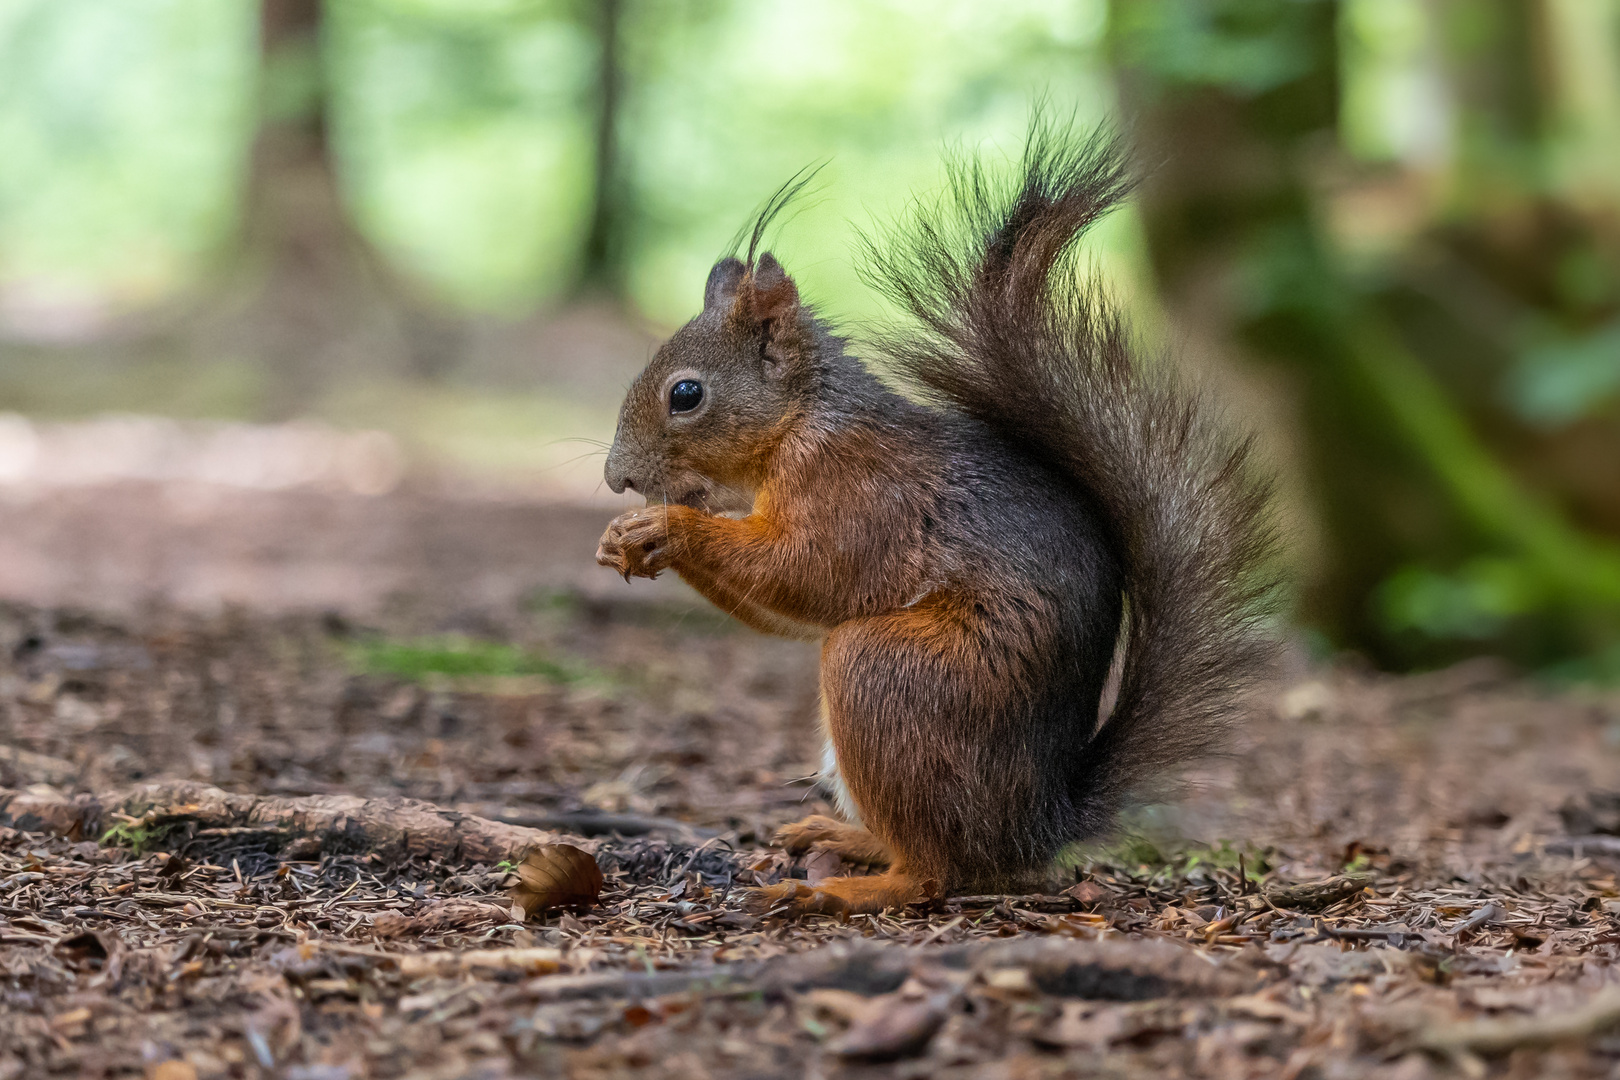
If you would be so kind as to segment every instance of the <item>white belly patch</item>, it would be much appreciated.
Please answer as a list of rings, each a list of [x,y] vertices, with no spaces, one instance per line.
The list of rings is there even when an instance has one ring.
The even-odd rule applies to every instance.
[[[851,824],[863,825],[859,812],[841,775],[836,751],[827,727],[826,709],[823,702],[821,715],[824,739],[820,770],[818,777],[821,786],[828,792],[841,816]]]

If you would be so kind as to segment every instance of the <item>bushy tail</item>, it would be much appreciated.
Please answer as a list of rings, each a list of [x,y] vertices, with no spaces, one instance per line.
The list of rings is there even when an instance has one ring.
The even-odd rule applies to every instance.
[[[1263,624],[1271,588],[1264,571],[1274,540],[1265,513],[1269,487],[1252,469],[1250,439],[1235,438],[1216,423],[1207,404],[1161,365],[1149,370],[1135,360],[1121,316],[1077,259],[1075,240],[1130,192],[1132,182],[1120,138],[1105,131],[1082,137],[1037,115],[1015,184],[999,183],[976,161],[954,163],[950,196],[867,244],[866,275],[903,305],[922,325],[883,342],[899,370],[951,406],[974,416],[1032,455],[1072,475],[1100,504],[1126,570],[1128,619],[1123,676],[1113,714],[1097,729],[1078,772],[1075,794],[1083,819],[1110,815],[1130,789],[1161,770],[1213,748],[1237,713],[1241,692],[1266,670],[1273,649]]]

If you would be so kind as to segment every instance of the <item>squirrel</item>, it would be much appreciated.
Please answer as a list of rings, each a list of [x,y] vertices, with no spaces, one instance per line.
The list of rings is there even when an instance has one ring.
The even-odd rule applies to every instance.
[[[956,894],[1012,891],[1048,868],[1065,845],[1105,833],[1131,791],[1164,770],[1213,750],[1242,709],[1243,692],[1267,671],[1273,648],[1266,626],[1273,533],[1267,513],[1269,482],[1253,464],[1252,439],[1235,435],[1164,365],[1139,361],[1120,313],[1077,257],[1078,236],[1131,193],[1134,181],[1118,134],[1084,134],[1036,115],[1017,176],[1001,182],[981,160],[954,161],[948,197],[915,207],[883,236],[866,242],[864,270],[911,318],[880,340],[888,364],[914,391],[904,395],[871,371],[808,305],[777,259],[758,248],[766,226],[797,190],[779,190],[755,222],[745,258],[725,257],[708,274],[701,312],[664,343],[627,391],[604,472],[610,489],[641,493],[648,504],[610,522],[596,558],[628,578],[672,570],[712,602],[758,631],[819,639],[826,779],[847,822],[818,814],[781,830],[775,839],[793,853],[819,848],[881,872],[806,883],[792,880],[754,891],[753,909],[790,915],[870,913]],[[1112,712],[1099,715],[1118,649],[1123,657]]]

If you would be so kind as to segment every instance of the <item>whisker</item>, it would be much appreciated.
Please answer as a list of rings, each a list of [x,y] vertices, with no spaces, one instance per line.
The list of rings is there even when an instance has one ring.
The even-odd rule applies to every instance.
[[[540,472],[546,472],[567,466],[579,461],[605,454],[605,450],[593,450],[542,468]]]

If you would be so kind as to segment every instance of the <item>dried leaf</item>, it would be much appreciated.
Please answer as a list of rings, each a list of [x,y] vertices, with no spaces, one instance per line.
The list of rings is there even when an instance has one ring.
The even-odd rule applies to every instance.
[[[1095,904],[1113,898],[1113,892],[1091,880],[1086,880],[1075,885],[1064,892],[1081,904]]]
[[[197,1080],[197,1074],[195,1068],[190,1064],[182,1060],[171,1059],[157,1064],[151,1067],[148,1072],[148,1080]]]
[[[520,883],[511,891],[512,901],[528,915],[556,908],[578,908],[593,905],[599,897],[604,881],[603,875],[594,857],[581,849],[567,844],[542,845],[530,851],[516,869]]]
[[[908,999],[898,994],[886,996],[873,1002],[874,1007],[866,1017],[853,1025],[845,1034],[830,1045],[832,1052],[842,1057],[875,1061],[892,1060],[921,1053],[944,1023],[951,995],[941,993],[918,999]]]
[[[57,1015],[51,1019],[50,1025],[54,1030],[63,1031],[70,1029],[77,1029],[82,1033],[83,1028],[93,1016],[92,1011],[86,1007],[82,1007]]]
[[[1043,1045],[1066,1048],[1083,1047],[1098,1052],[1105,1051],[1111,1042],[1119,1038],[1125,1030],[1125,1010],[1116,1006],[1104,1006],[1094,1002],[1065,1001],[1057,1018],[1043,1031],[1036,1036],[1036,1041]]]
[[[92,931],[86,931],[57,943],[55,950],[58,956],[70,966],[80,970],[101,970],[117,948],[115,940],[106,935]]]
[[[828,987],[811,988],[799,999],[802,1004],[812,1009],[832,1014],[847,1023],[858,1023],[874,1010],[875,1005],[872,998],[847,990]]]
[[[841,875],[845,869],[843,861],[837,853],[829,851],[814,851],[805,856],[806,884],[815,885],[827,879]]]

